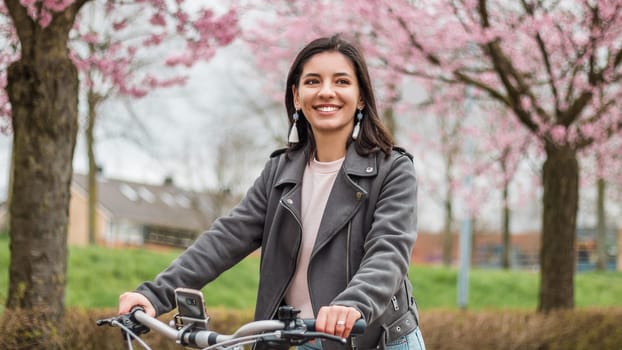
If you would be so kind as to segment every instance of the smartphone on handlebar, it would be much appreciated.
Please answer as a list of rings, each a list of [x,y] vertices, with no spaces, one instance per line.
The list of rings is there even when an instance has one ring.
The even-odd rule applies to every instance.
[[[186,288],[177,288],[175,291],[175,295],[178,314],[175,317],[175,323],[177,328],[179,329],[183,327],[191,325],[200,329],[207,329],[208,321],[209,318],[206,311],[202,292],[198,290]]]

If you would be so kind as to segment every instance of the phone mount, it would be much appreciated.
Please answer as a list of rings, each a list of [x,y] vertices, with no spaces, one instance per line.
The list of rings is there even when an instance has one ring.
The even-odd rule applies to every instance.
[[[203,319],[184,316],[182,316],[178,313],[173,316],[174,324],[175,328],[179,330],[184,329],[188,330],[193,329],[201,329],[208,330],[209,316]]]
[[[202,292],[200,290],[187,288],[175,288],[175,298],[177,309],[177,314],[174,315],[172,325],[179,330],[189,330],[202,329],[207,330],[209,318],[205,308],[204,300]]]

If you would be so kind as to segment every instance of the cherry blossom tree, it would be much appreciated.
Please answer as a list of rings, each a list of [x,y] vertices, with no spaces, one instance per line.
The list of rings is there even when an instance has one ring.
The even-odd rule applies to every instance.
[[[457,207],[462,206],[463,217],[478,218],[482,211],[488,212],[495,211],[497,207],[487,208],[487,202],[501,202],[500,210],[502,241],[501,265],[505,268],[510,267],[510,232],[511,208],[528,197],[526,191],[514,186],[515,199],[510,198],[511,184],[518,169],[524,161],[529,146],[532,141],[529,133],[521,128],[515,119],[498,117],[507,112],[494,103],[487,101],[476,101],[482,97],[470,93],[465,99],[465,91],[455,90],[457,94],[436,96],[432,90],[426,101],[419,106],[418,113],[423,111],[435,118],[429,118],[437,124],[436,131],[430,134],[427,129],[419,132],[413,146],[414,151],[424,163],[426,168],[433,168],[432,163],[426,156],[432,150],[443,159],[443,169],[436,171],[443,176],[431,176],[425,179],[426,198],[435,198],[436,194],[443,193],[442,204],[445,210],[443,237],[443,262],[446,266],[452,263],[454,226],[455,226]],[[499,189],[500,200],[495,198],[495,192],[490,188]],[[465,179],[471,179],[468,187]],[[443,90],[441,86],[433,90]],[[477,108],[472,107],[477,103]]]
[[[477,156],[471,157],[469,164],[461,164],[466,168],[476,177],[485,177],[487,185],[501,190],[501,231],[502,241],[501,266],[505,269],[511,268],[511,233],[510,228],[512,208],[516,206],[512,202],[524,201],[526,193],[521,193],[517,191],[519,195],[517,199],[510,198],[511,185],[520,167],[534,142],[533,137],[521,127],[516,119],[499,116],[507,112],[494,103],[490,106],[484,103],[480,103],[480,110],[483,117],[479,123],[470,123],[465,129],[465,135],[472,140],[477,140],[473,142],[474,152]]]
[[[620,5],[605,1],[568,3],[523,1],[519,5],[488,1],[433,4],[421,11],[411,6],[397,7],[388,5],[386,13],[395,19],[394,31],[400,30],[413,47],[406,56],[429,64],[429,69],[425,70],[398,63],[405,73],[445,80],[450,84],[465,84],[475,87],[506,106],[523,125],[538,138],[547,156],[542,169],[544,191],[542,232],[540,310],[547,311],[556,308],[572,307],[574,303],[573,286],[574,282],[576,221],[578,198],[579,171],[577,151],[591,144],[602,142],[612,135],[618,135],[622,121],[611,113],[619,107],[621,46],[620,41],[621,20]],[[441,15],[445,31],[425,33],[419,28],[433,28],[430,19]],[[413,16],[424,22],[407,21]]]
[[[93,1],[79,14],[71,38],[72,58],[78,67],[86,109],[85,130],[88,164],[88,216],[89,242],[95,243],[96,234],[95,209],[97,201],[97,165],[95,147],[95,132],[99,106],[108,99],[116,97],[141,98],[153,90],[183,84],[187,78],[183,72],[197,63],[211,59],[219,47],[230,44],[238,33],[237,13],[231,9],[218,17],[212,9],[200,8],[185,9],[183,1],[173,4],[159,3],[157,7],[139,2],[126,4],[121,12],[107,1]]]
[[[619,150],[622,149],[622,138],[617,138],[610,138],[608,142],[599,144],[581,151],[580,157],[586,171],[582,183],[582,188],[595,193],[595,204],[593,209],[593,213],[596,220],[595,251],[595,268],[602,271],[606,269],[609,258],[608,247],[613,244],[617,244],[608,240],[607,233],[608,230],[614,222],[608,212],[606,204],[612,202],[620,202],[620,198],[615,198],[615,188],[622,184],[622,177],[619,170],[622,165],[622,157]]]
[[[418,109],[431,115],[442,115],[442,118],[433,118],[430,135],[435,136],[427,138],[416,137],[414,154],[428,164],[441,163],[438,167],[431,166],[430,169],[435,169],[435,175],[430,176],[424,181],[428,184],[425,190],[429,197],[440,203],[444,211],[443,219],[441,259],[444,266],[451,266],[454,262],[454,236],[456,232],[456,200],[458,196],[456,192],[459,187],[462,176],[459,166],[462,148],[464,144],[463,132],[468,118],[463,115],[462,101],[452,101],[446,104],[439,104],[435,102],[436,96],[431,95]],[[438,162],[431,159],[425,159],[430,156],[438,158]],[[427,152],[433,149],[437,152]]]
[[[545,157],[541,171],[543,191],[542,240],[540,259],[541,277],[538,310],[543,311],[574,307],[574,280],[576,233],[580,170],[577,155],[580,150],[619,135],[622,128],[622,118],[615,111],[620,109],[622,89],[622,34],[622,3],[608,0],[542,1],[457,0],[432,1],[383,0],[328,2],[280,1],[274,0],[269,3],[279,9],[277,22],[268,16],[262,17],[254,37],[267,54],[257,60],[267,62],[268,57],[277,61],[287,56],[310,38],[326,32],[349,32],[360,41],[372,63],[385,70],[378,73],[385,83],[411,76],[430,91],[439,81],[445,85],[444,90],[436,92],[452,94],[456,87],[468,86],[489,100],[498,102],[507,112],[499,118],[515,118],[536,140]]]
[[[68,35],[76,15],[86,1],[66,3],[51,1],[40,2],[30,1],[6,0],[4,9],[11,20],[19,41],[19,58],[8,65],[6,91],[11,105],[10,110],[13,135],[13,182],[10,209],[11,260],[9,270],[9,291],[6,305],[9,310],[20,308],[36,310],[36,317],[43,319],[46,324],[56,324],[63,312],[64,289],[67,263],[67,247],[66,240],[69,194],[72,169],[71,163],[77,132],[77,105],[78,87],[77,70],[68,55],[67,45]],[[49,338],[54,331],[48,327],[24,334],[31,334],[33,339],[23,339],[28,342]]]
[[[78,128],[78,107],[79,85],[77,62],[80,67],[89,66],[91,72],[99,71],[101,81],[117,86],[120,91],[135,94],[175,82],[178,78],[165,79],[155,78],[156,74],[132,75],[131,62],[123,62],[123,54],[128,60],[141,46],[124,46],[81,29],[75,19],[89,0],[5,0],[0,9],[2,21],[10,20],[10,27],[3,21],[0,27],[5,35],[0,44],[15,48],[16,56],[10,56],[3,50],[0,71],[0,77],[6,72],[6,90],[10,107],[1,98],[0,112],[6,117],[9,113],[14,140],[13,153],[14,161],[12,195],[10,206],[11,261],[9,276],[8,310],[23,308],[36,311],[29,314],[41,321],[31,323],[42,327],[35,332],[30,327],[23,340],[30,346],[37,343],[42,348],[55,348],[50,336],[55,330],[63,313],[67,262],[67,229],[72,162]],[[148,16],[151,26],[145,31],[151,34],[147,40],[162,40],[168,23],[180,33],[187,33],[187,47],[173,56],[167,54],[169,65],[189,65],[212,54],[218,45],[209,45],[215,42],[223,44],[231,40],[232,31],[220,28],[234,23],[235,12],[228,15],[233,20],[221,22],[204,10],[197,19],[190,19],[187,12],[180,10],[183,1],[145,0],[123,1],[108,0],[103,2],[108,15],[113,18],[118,30],[122,30],[124,23],[120,14],[138,14]],[[95,51],[70,51],[70,40],[73,30],[89,45],[110,44],[107,49],[108,58],[96,55]],[[84,85],[94,87],[94,79]],[[131,12],[138,7],[141,11]]]

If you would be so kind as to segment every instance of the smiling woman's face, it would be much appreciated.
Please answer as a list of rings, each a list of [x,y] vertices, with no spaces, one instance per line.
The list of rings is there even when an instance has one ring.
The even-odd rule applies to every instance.
[[[356,110],[364,107],[360,96],[359,85],[352,62],[345,55],[335,51],[329,51],[316,54],[305,63],[298,86],[292,86],[295,108],[302,111],[309,123],[315,136],[343,137],[345,142],[352,132]]]

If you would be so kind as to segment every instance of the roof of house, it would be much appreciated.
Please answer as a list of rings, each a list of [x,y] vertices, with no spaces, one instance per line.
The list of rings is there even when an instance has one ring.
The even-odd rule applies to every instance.
[[[125,220],[140,224],[157,226],[194,231],[204,231],[214,219],[217,212],[215,195],[205,192],[196,192],[185,190],[168,183],[156,185],[140,183],[117,179],[106,179],[99,177],[98,182],[98,205],[110,214],[113,220]],[[87,193],[87,177],[82,174],[73,174],[73,184],[79,188],[83,193]]]

